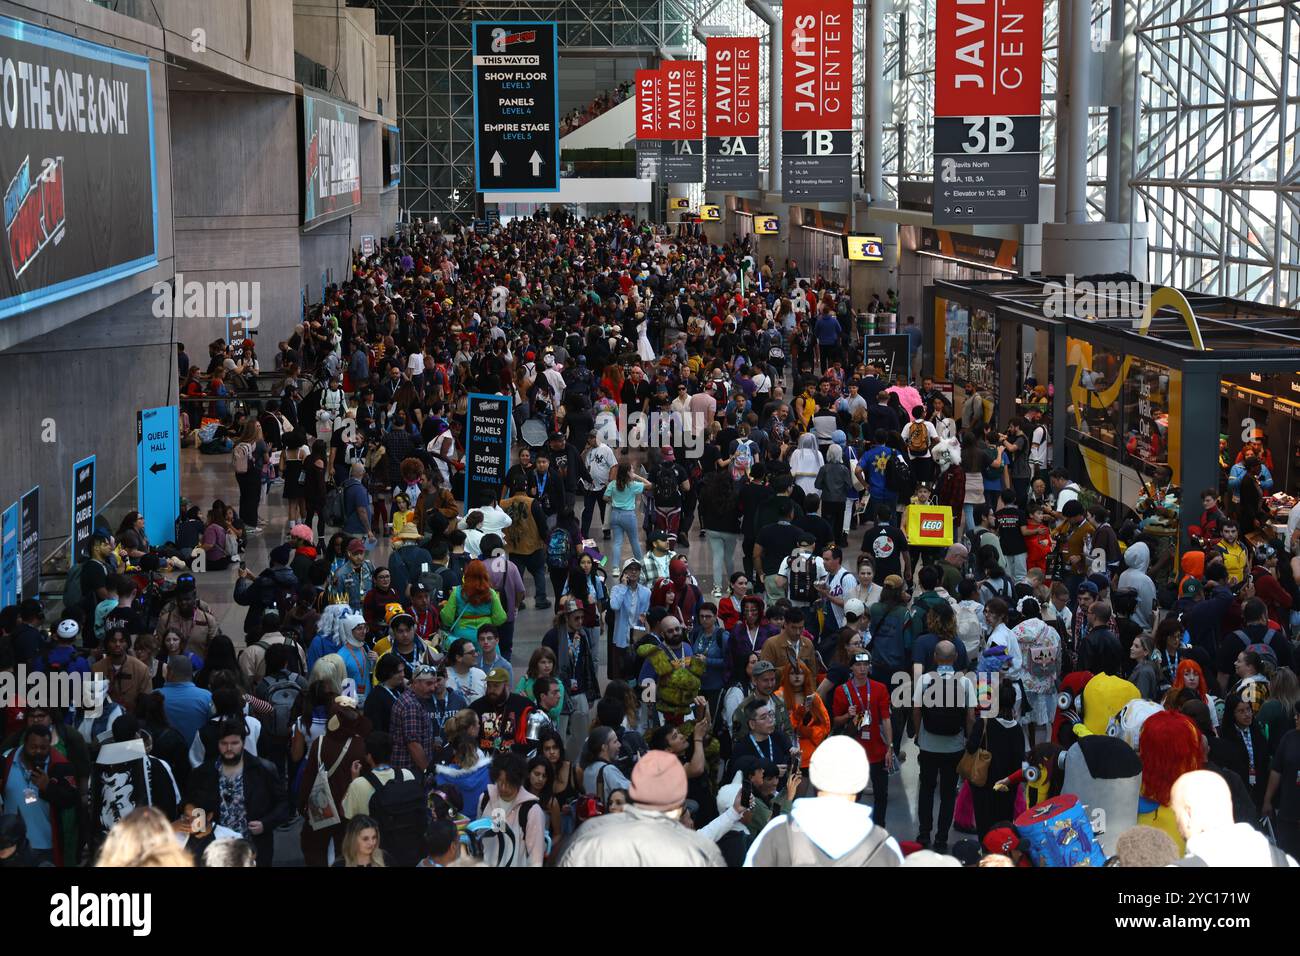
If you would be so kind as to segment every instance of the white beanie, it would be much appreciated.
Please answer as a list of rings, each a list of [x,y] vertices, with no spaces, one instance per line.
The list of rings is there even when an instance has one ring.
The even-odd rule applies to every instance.
[[[742,786],[743,774],[738,771],[731,782],[721,787],[717,794],[717,809],[719,814],[724,814],[735,805],[736,800]]]
[[[818,746],[812,756],[809,767],[809,775],[813,788],[820,792],[848,795],[861,793],[868,785],[870,772],[869,765],[864,749],[853,737],[841,735],[829,737]]]
[[[344,642],[355,639],[353,632],[355,628],[365,624],[365,619],[363,614],[359,612],[350,611],[343,614],[340,620],[340,636]]]

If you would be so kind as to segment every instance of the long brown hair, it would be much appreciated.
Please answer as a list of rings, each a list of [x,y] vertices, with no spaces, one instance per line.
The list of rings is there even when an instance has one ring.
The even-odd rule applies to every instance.
[[[552,665],[551,677],[554,677],[558,672],[558,662],[555,654],[549,647],[539,646],[532,654],[527,665],[526,674],[527,678],[536,679],[539,675],[539,665],[542,660],[550,659]]]
[[[481,604],[489,602],[492,596],[492,589],[489,575],[483,561],[476,559],[469,562],[464,572],[461,587],[461,594],[470,604]]]

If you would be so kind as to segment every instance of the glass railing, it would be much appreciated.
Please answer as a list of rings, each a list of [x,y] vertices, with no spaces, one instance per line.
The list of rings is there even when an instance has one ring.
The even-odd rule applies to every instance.
[[[636,175],[635,149],[585,148],[583,149],[566,149],[561,152],[561,173],[562,177],[581,178],[630,178]]]

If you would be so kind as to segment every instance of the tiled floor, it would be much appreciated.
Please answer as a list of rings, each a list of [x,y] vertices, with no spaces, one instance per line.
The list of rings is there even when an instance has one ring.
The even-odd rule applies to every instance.
[[[202,456],[192,449],[182,450],[182,494],[206,512],[215,498],[237,504],[238,493],[228,457],[222,456]],[[915,837],[916,749],[910,741],[903,746],[909,757],[901,773],[891,776],[888,830],[901,840]],[[236,572],[234,568],[219,572],[197,574],[200,597],[210,605],[221,620],[223,631],[241,646],[245,609],[232,601]],[[261,515],[265,533],[250,538],[246,561],[255,573],[268,566],[270,549],[281,542],[286,522],[286,510],[278,483],[262,501]],[[517,667],[526,662],[552,624],[553,611],[533,609],[531,577],[525,576],[529,605],[518,614],[513,659]],[[706,597],[713,586],[712,555],[708,542],[698,536],[698,529],[692,531],[686,555]],[[285,832],[277,840],[277,865],[293,865],[299,858],[296,832]],[[862,547],[862,531],[850,534],[850,547],[845,549],[846,564],[852,568]],[[388,558],[390,545],[382,539],[372,555],[377,567]],[[630,556],[630,548],[624,544],[625,556]],[[600,537],[593,523],[593,537]],[[603,643],[598,653],[604,657]]]

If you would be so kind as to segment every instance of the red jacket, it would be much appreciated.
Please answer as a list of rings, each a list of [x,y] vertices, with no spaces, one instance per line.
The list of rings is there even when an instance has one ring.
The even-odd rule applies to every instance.
[[[1270,619],[1280,622],[1289,621],[1289,613],[1293,605],[1292,596],[1281,585],[1274,576],[1261,566],[1255,566],[1252,571],[1256,595],[1268,608]]]

